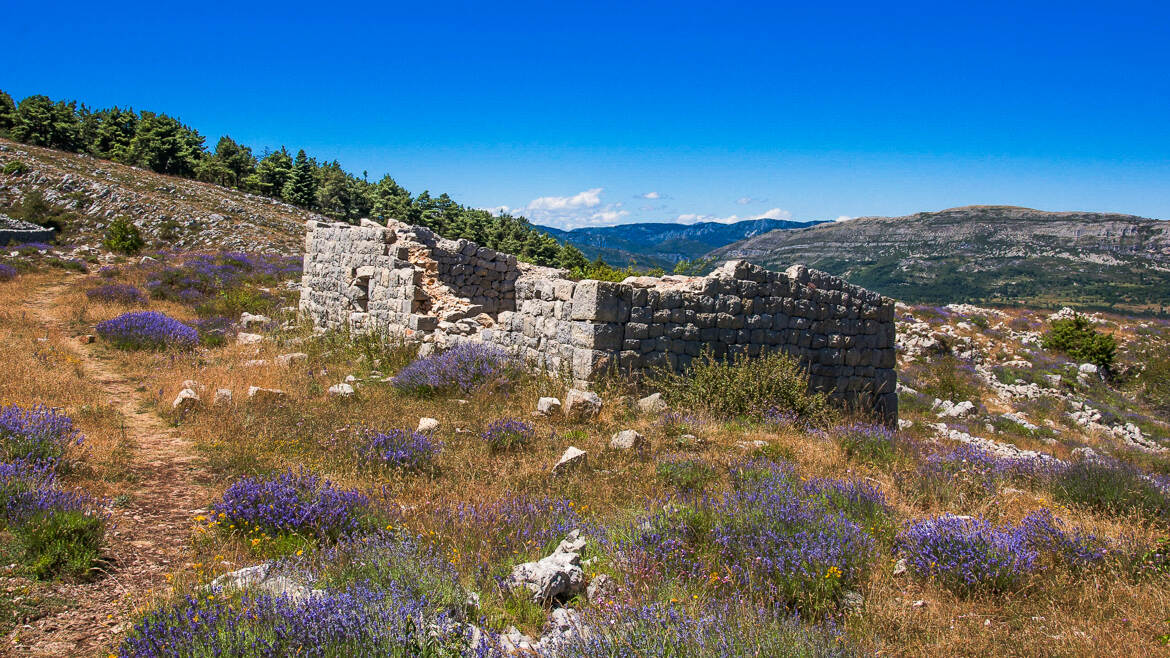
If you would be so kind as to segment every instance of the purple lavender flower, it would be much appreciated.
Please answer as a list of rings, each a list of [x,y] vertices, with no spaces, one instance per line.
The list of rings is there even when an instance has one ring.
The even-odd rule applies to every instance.
[[[510,366],[510,358],[498,347],[482,343],[466,342],[436,354],[416,360],[402,369],[392,380],[392,385],[402,392],[417,395],[428,395],[446,391],[460,391],[466,393],[505,374]]]
[[[274,477],[260,478],[244,477],[232,484],[224,493],[222,500],[213,505],[212,510],[221,515],[220,524],[241,531],[255,527],[274,534],[300,534],[311,537],[334,539],[361,530],[369,505],[369,498],[354,490],[341,489],[328,480],[324,480],[303,470],[299,472],[288,470]]]
[[[486,430],[479,435],[487,444],[492,452],[502,452],[514,449],[532,442],[535,435],[535,429],[529,424],[517,419],[498,419],[489,424]]]
[[[0,461],[24,461],[36,464],[50,462],[54,463],[61,459],[70,445],[79,445],[83,440],[83,435],[74,427],[72,419],[56,410],[43,405],[35,405],[27,410],[15,404],[0,408]]]
[[[50,463],[36,464],[18,461],[9,463],[0,462],[0,527],[15,527],[29,522],[45,514],[67,511],[79,511],[97,514],[98,502],[87,494],[62,490],[58,487],[55,473]]]
[[[138,304],[145,304],[147,300],[143,292],[135,286],[127,284],[115,283],[106,283],[86,291],[87,298],[94,301],[118,303],[127,305]]]
[[[174,347],[180,349],[191,349],[198,343],[198,335],[196,330],[170,317],[155,311],[138,311],[124,314],[112,319],[98,323],[96,330],[99,336],[121,349],[137,350],[142,349],[151,349],[158,350]]]
[[[1027,533],[1018,528],[993,526],[984,519],[943,515],[910,524],[897,538],[899,549],[906,557],[910,570],[920,577],[935,579],[948,589],[964,595],[978,591],[1003,591],[1015,589],[1035,570],[1038,554],[1028,540]]]
[[[3,282],[13,280],[18,274],[17,270],[11,266],[4,264],[0,264],[0,282]]]
[[[388,466],[404,470],[418,470],[427,467],[441,450],[442,444],[421,433],[402,429],[397,429],[384,432],[373,430],[364,431],[359,452],[364,459],[378,461]]]
[[[435,557],[409,537],[385,534],[342,541],[323,550],[281,561],[269,567],[282,577],[311,586],[316,591],[299,598],[246,590],[238,596],[189,596],[147,614],[129,634],[119,650],[123,658],[170,656],[384,656],[403,658],[419,656],[491,656],[495,638],[489,633],[474,639],[468,627],[457,622],[464,618],[466,594],[451,563]]]
[[[636,523],[636,530],[615,543],[619,560],[636,581],[678,578],[731,587],[751,600],[784,602],[814,616],[832,606],[847,590],[856,586],[868,571],[875,545],[869,535],[824,493],[835,487],[824,481],[805,488],[789,464],[758,459],[732,467],[733,491],[718,497],[703,497],[682,503],[670,503]],[[856,491],[856,498],[877,502],[870,492]]]

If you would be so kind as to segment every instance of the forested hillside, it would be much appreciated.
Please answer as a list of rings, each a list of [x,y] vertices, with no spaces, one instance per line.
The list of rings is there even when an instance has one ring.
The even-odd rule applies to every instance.
[[[43,95],[32,95],[16,103],[8,93],[0,91],[0,136],[27,144],[83,154],[168,175],[211,183],[274,199],[333,219],[353,222],[362,217],[380,219],[393,218],[430,228],[448,238],[462,237],[538,264],[578,269],[587,263],[578,249],[562,244],[548,234],[531,226],[525,218],[504,214],[498,216],[457,203],[445,193],[433,195],[427,190],[414,196],[387,174],[374,183],[345,171],[337,161],[319,161],[299,148],[295,154],[285,146],[258,154],[224,134],[209,150],[205,137],[176,117],[157,112],[116,107],[94,110],[74,100],[53,100]]]

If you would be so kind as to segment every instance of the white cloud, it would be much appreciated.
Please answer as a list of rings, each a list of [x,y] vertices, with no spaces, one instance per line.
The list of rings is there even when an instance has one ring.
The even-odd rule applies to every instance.
[[[792,218],[791,212],[778,208],[773,208],[756,217],[756,219],[766,219],[789,220]]]
[[[741,217],[735,214],[723,217],[693,213],[680,214],[675,221],[686,224],[702,222],[733,223],[741,221],[757,219],[778,219],[785,220],[793,218],[791,212],[780,208],[773,208],[761,214]]]
[[[737,198],[736,203],[740,205],[748,205],[754,203],[760,203],[767,200],[766,199],[756,198],[748,196]]]
[[[569,197],[547,196],[532,200],[526,207],[530,210],[546,210],[551,211],[587,207],[592,208],[600,204],[600,198],[603,188],[593,188]]]
[[[656,191],[650,191],[639,196],[644,199],[655,200],[660,199],[661,195]]]
[[[625,210],[604,210],[596,213],[591,216],[592,223],[599,225],[617,222],[631,213]]]
[[[843,222],[855,219],[855,217],[843,215],[837,217],[834,221],[837,222]]]

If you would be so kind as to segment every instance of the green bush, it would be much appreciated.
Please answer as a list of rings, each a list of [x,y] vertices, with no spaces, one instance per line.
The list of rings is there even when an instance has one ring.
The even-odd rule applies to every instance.
[[[1056,475],[1052,484],[1054,500],[1069,505],[1081,505],[1107,513],[1122,514],[1137,511],[1150,518],[1170,519],[1170,496],[1147,478],[1144,473],[1126,463],[1096,459],[1080,459],[1071,464]]]
[[[80,511],[70,510],[47,512],[38,517],[11,529],[22,556],[22,560],[37,579],[65,578],[81,580],[89,577],[101,559],[101,550],[105,529],[105,519]]]
[[[112,221],[107,229],[103,243],[106,248],[114,252],[129,255],[135,254],[142,249],[145,243],[137,227],[127,217],[118,217]]]
[[[1137,379],[1141,394],[1145,401],[1159,411],[1165,413],[1170,413],[1170,350],[1163,349],[1150,356],[1145,363],[1145,367]]]
[[[27,172],[27,166],[22,162],[18,160],[13,160],[4,165],[2,172],[6,175],[22,175]]]
[[[679,373],[664,367],[648,374],[649,385],[663,393],[674,408],[702,411],[719,416],[758,415],[770,410],[795,413],[799,418],[818,425],[828,422],[833,414],[826,394],[809,392],[807,371],[796,358],[781,352],[771,352],[757,357],[732,360],[716,360],[708,350],[693,361],[688,371]]]
[[[658,463],[656,468],[658,477],[666,483],[682,491],[693,491],[701,489],[716,477],[715,469],[705,462],[695,459],[670,459]]]
[[[1107,369],[1112,366],[1116,355],[1117,344],[1113,336],[1098,332],[1087,317],[1078,314],[1071,318],[1061,319],[1052,322],[1049,330],[1042,336],[1042,345],[1047,349],[1062,352],[1078,362],[1088,362]]]

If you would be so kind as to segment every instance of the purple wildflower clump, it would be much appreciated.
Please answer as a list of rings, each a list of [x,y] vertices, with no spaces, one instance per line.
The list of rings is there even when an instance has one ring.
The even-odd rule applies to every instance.
[[[199,318],[193,323],[201,343],[211,347],[221,346],[236,335],[236,326],[231,318],[219,315]]]
[[[219,525],[243,532],[259,530],[276,535],[297,534],[313,538],[332,539],[356,532],[363,527],[369,508],[369,498],[355,490],[346,490],[303,470],[299,472],[288,470],[274,477],[262,478],[244,477],[234,483],[224,492],[222,500],[211,507],[219,516]]]
[[[107,302],[130,305],[146,304],[146,296],[138,287],[129,284],[115,283],[106,283],[91,289],[86,292],[87,297],[92,301]]]
[[[465,342],[436,354],[415,360],[402,369],[391,381],[393,386],[404,393],[416,395],[429,395],[446,391],[458,391],[467,393],[506,374],[511,362],[506,353],[498,347],[482,343]]]
[[[498,419],[489,424],[487,428],[479,435],[489,447],[492,452],[505,452],[531,443],[535,435],[535,430],[533,426],[517,419]]]
[[[807,624],[782,605],[746,606],[731,602],[718,602],[690,605],[639,602],[587,607],[582,621],[589,633],[570,633],[553,640],[548,653],[565,658],[592,658],[598,656],[691,656],[698,658],[741,656],[816,656],[826,658],[855,655],[855,649],[830,622]]]
[[[96,327],[97,334],[120,349],[135,350],[145,349],[160,350],[172,347],[180,349],[192,349],[198,342],[198,334],[196,330],[164,314],[154,311],[137,311],[123,314],[115,318],[98,323]]]
[[[931,454],[918,466],[916,484],[918,489],[939,499],[951,499],[957,496],[977,497],[994,493],[1005,482],[1032,483],[1041,481],[1050,476],[1058,466],[1056,461],[1043,461],[1038,459],[999,457],[975,445],[963,444],[950,450]]]
[[[18,527],[46,514],[68,511],[93,512],[98,508],[97,501],[83,493],[61,490],[51,464],[34,464],[27,462],[12,462],[0,462],[0,527]]]
[[[898,549],[906,557],[909,569],[920,577],[936,580],[944,587],[961,594],[970,594],[979,591],[1008,591],[1018,588],[1037,567],[1038,552],[1029,540],[1027,530],[1010,526],[994,526],[982,518],[963,517],[946,514],[911,523],[897,538]]]
[[[866,515],[866,509],[885,505],[874,492],[844,482],[838,486],[826,480],[803,485],[790,464],[759,459],[732,468],[733,490],[719,497],[705,497],[682,504],[673,503],[639,521],[628,538],[616,542],[619,559],[636,580],[699,579],[706,585],[727,586],[758,601],[779,601],[813,616],[833,607],[847,590],[856,588],[870,568],[875,546],[871,536],[849,514]]]
[[[411,598],[394,589],[381,589],[359,584],[340,590],[327,590],[301,601],[265,593],[246,592],[238,598],[189,596],[172,606],[154,611],[138,623],[119,649],[121,658],[183,657],[201,655],[246,656],[280,658],[286,656],[324,657],[349,655],[398,657],[475,655],[472,636],[447,613],[432,611],[426,598]]]
[[[391,467],[408,471],[419,470],[427,467],[440,452],[442,443],[433,439],[425,434],[403,429],[396,429],[383,432],[369,429],[363,432],[359,452],[364,459],[373,460]]]
[[[19,272],[13,267],[5,264],[0,264],[0,282],[10,281],[16,278]]]
[[[334,656],[474,656],[502,655],[486,651],[495,638],[488,633],[473,639],[469,627],[457,623],[467,612],[467,596],[451,563],[438,557],[407,535],[383,533],[344,540],[319,550],[275,562],[269,568],[271,574],[314,588],[314,594],[300,598],[245,589],[240,596],[191,596],[147,614],[129,634],[120,649],[120,656]]]
[[[1051,555],[1061,562],[1075,569],[1099,564],[1105,559],[1107,552],[1105,541],[1095,535],[1078,530],[1070,534],[1062,521],[1054,516],[1050,510],[1041,508],[1028,514],[1020,523],[1021,530],[1026,534],[1031,545],[1038,550]]]
[[[0,408],[0,461],[10,462],[21,461],[37,464],[58,462],[64,455],[68,447],[82,443],[83,437],[78,429],[74,427],[72,419],[56,410],[39,404],[26,409],[14,404]]]
[[[193,305],[208,300],[223,290],[247,283],[257,284],[272,283],[299,275],[301,270],[301,260],[293,257],[236,253],[227,252],[216,254],[198,254],[187,256],[179,266],[167,266],[156,272],[146,286],[153,297]]]
[[[491,571],[492,565],[500,562],[542,558],[574,529],[590,530],[583,515],[586,511],[567,498],[536,497],[519,494],[492,501],[444,503],[403,512],[396,504],[391,509],[397,524],[409,527],[422,526],[435,530],[435,536],[460,543],[448,548],[457,548],[466,565],[481,570],[481,577]]]
[[[831,435],[844,452],[847,457],[860,461],[883,463],[892,461],[896,454],[896,438],[892,429],[882,424],[856,422],[849,425],[836,427],[831,431]]]

